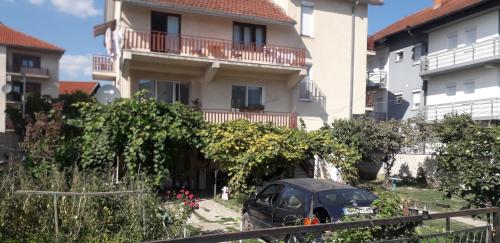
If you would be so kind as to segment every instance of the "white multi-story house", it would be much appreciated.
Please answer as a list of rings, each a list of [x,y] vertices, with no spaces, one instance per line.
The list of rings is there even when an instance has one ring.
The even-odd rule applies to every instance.
[[[222,0],[193,1],[181,0],[106,0],[105,5],[105,24],[95,27],[94,35],[103,35],[108,28],[123,32],[123,45],[119,53],[114,57],[95,55],[94,60],[94,80],[114,80],[123,97],[129,97],[139,90],[146,89],[159,100],[167,102],[178,101],[186,104],[199,106],[204,112],[207,120],[217,122],[240,118],[256,121],[271,121],[279,125],[295,127],[299,117],[304,120],[308,129],[316,129],[335,118],[346,118],[353,114],[364,114],[365,88],[367,16],[368,4],[382,4],[382,0]]]
[[[4,24],[0,23],[0,85],[1,89],[0,94],[0,134],[0,144],[4,146],[0,147],[0,151],[5,152],[5,147],[14,149],[17,148],[17,143],[18,139],[14,132],[14,125],[6,116],[5,110],[9,107],[14,107],[20,110],[22,109],[23,86],[27,89],[23,92],[27,95],[33,94],[38,95],[49,95],[54,97],[58,97],[59,65],[59,61],[64,52],[64,49],[13,29]],[[0,160],[5,159],[3,154]]]
[[[394,23],[371,37],[376,54],[368,59],[369,73],[384,73],[386,77],[385,89],[370,93],[382,103],[374,106],[374,111],[387,112],[387,118],[404,119],[423,113],[429,121],[442,119],[446,113],[467,113],[477,120],[500,120],[500,2],[492,0],[435,0],[434,5]]]

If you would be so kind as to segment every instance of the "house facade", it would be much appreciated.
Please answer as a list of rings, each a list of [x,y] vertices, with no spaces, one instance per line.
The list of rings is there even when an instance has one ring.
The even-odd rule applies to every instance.
[[[370,39],[377,54],[368,57],[368,73],[383,72],[386,76],[385,87],[368,94],[381,103],[373,106],[373,112],[386,112],[386,118],[406,119],[423,113],[428,121],[440,120],[448,113],[467,113],[477,120],[499,121],[500,117],[500,41],[500,2],[487,0],[435,0],[434,5],[401,20],[374,34]]]
[[[49,95],[54,97],[58,97],[59,61],[65,50],[54,45],[15,30],[0,22],[0,86],[2,89],[0,93],[0,110],[5,111],[8,107],[12,107],[22,110],[22,106],[23,88],[26,88],[25,93],[27,97],[31,94],[40,95]],[[4,147],[0,148],[1,152],[7,151],[5,147],[16,150],[18,138],[13,131],[14,125],[7,116],[5,112],[0,112],[0,142]],[[23,80],[26,81],[24,87]],[[3,156],[0,160],[4,160]]]
[[[317,0],[312,1],[288,0],[249,0],[199,1],[165,0],[152,1],[136,0],[107,1],[105,3],[105,23],[94,28],[94,35],[104,35],[109,50],[117,46],[106,55],[95,55],[94,60],[94,80],[113,80],[120,91],[122,97],[129,97],[138,91],[145,89],[149,91],[149,95],[161,101],[170,102],[177,101],[200,108],[209,122],[220,122],[241,118],[257,121],[270,121],[283,126],[296,127],[299,119],[303,119],[308,129],[316,129],[336,118],[346,118],[353,114],[364,114],[365,89],[367,14],[367,4],[381,4],[383,1]],[[111,34],[114,41],[118,40],[118,44],[112,45]]]

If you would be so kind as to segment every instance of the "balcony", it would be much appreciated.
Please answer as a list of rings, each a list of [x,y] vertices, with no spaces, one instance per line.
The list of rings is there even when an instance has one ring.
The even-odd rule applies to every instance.
[[[500,38],[496,37],[486,41],[476,43],[472,45],[437,54],[433,54],[422,58],[421,67],[421,76],[430,76],[442,74],[460,69],[477,67],[489,63],[500,63]]]
[[[370,88],[384,88],[386,87],[387,79],[387,74],[386,72],[382,70],[379,70],[377,71],[368,72],[367,75],[367,87]]]
[[[22,77],[23,73],[26,77],[33,78],[48,79],[50,78],[49,73],[49,69],[47,68],[35,68],[23,67],[12,65],[7,65],[7,74],[15,76]]]
[[[132,51],[143,52],[162,53],[168,55],[172,55],[200,59],[205,60],[210,59],[241,63],[274,65],[284,67],[305,68],[306,53],[305,49],[259,44],[236,43],[231,40],[226,40],[183,35],[168,35],[162,32],[146,31],[141,31],[126,29],[124,35],[124,49]]]
[[[445,115],[454,113],[459,114],[467,114],[471,115],[474,120],[500,120],[500,98],[488,98],[490,99],[485,99],[442,104],[431,105],[425,107],[426,117],[428,121],[434,121],[443,119]]]
[[[204,117],[207,122],[214,123],[222,123],[227,121],[238,120],[240,119],[245,120],[252,122],[268,123],[269,122],[282,127],[297,128],[297,113],[289,113],[267,112],[240,112],[224,110],[203,110]]]
[[[93,79],[96,80],[109,80],[114,81],[116,76],[116,74],[114,70],[114,62],[113,58],[105,55],[94,55],[93,58]]]

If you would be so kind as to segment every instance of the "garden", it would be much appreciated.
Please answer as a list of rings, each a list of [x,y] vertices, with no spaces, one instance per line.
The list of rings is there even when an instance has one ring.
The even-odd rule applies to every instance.
[[[80,94],[70,95],[55,99],[33,97],[28,100],[27,116],[23,119],[16,110],[6,111],[12,119],[18,119],[16,130],[23,137],[22,148],[26,151],[24,160],[0,168],[0,242],[22,239],[26,241],[87,241],[134,242],[148,240],[177,238],[185,234],[185,224],[198,207],[198,196],[188,189],[169,186],[172,179],[172,169],[181,151],[196,150],[227,175],[227,184],[231,189],[234,200],[224,203],[237,208],[246,196],[267,181],[290,177],[296,165],[319,156],[339,169],[346,183],[377,192],[381,198],[375,205],[381,213],[375,217],[387,217],[403,215],[402,207],[412,196],[407,186],[406,193],[393,193],[388,190],[396,155],[424,144],[437,144],[435,155],[435,167],[423,168],[416,177],[409,180],[420,188],[430,188],[449,200],[458,200],[452,206],[462,208],[500,206],[500,127],[474,121],[466,115],[450,115],[441,122],[430,124],[419,118],[403,121],[376,122],[367,118],[335,121],[316,131],[307,131],[303,125],[296,129],[238,120],[217,124],[206,124],[201,113],[185,105],[159,103],[141,93],[129,99],[119,99],[108,105],[102,105]],[[337,239],[353,239],[372,240],[416,233],[421,230],[414,225],[401,225],[391,229],[375,229],[367,233],[351,232],[331,236]],[[367,163],[383,167],[384,177],[379,183],[368,182],[359,177],[359,168]],[[34,193],[19,195],[18,190],[54,192],[48,196]],[[104,195],[90,196],[95,192],[108,192]],[[55,192],[76,193],[60,195]]]

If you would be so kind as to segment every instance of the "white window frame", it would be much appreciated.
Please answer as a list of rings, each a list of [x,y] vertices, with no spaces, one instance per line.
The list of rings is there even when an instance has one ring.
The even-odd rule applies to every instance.
[[[419,110],[422,106],[422,90],[418,89],[416,90],[412,90],[412,110]],[[418,94],[418,99],[419,103],[415,102],[415,94]],[[419,104],[418,105],[418,106],[415,105]]]
[[[415,60],[415,58],[413,58],[413,65],[419,65],[421,63],[421,59],[424,55],[424,48],[423,50],[424,46],[420,43],[415,45],[414,44],[413,51],[413,57],[415,57],[416,49],[419,48],[420,50],[420,56],[419,58]]]
[[[395,61],[396,63],[401,62],[404,60],[404,50],[398,50],[400,51],[396,51],[395,54]]]
[[[456,32],[452,32],[447,35],[447,50],[456,50],[454,49],[458,48],[458,46],[459,42],[458,44],[459,39],[458,32],[454,31]],[[453,36],[454,37],[456,38],[456,42],[455,47],[452,48],[450,45],[450,40]]]
[[[301,31],[301,36],[312,37],[313,37],[314,33],[314,3],[312,2],[306,1],[302,1],[301,4],[301,27],[300,25]],[[306,25],[304,22],[304,16],[305,14],[304,9],[307,8],[311,8],[312,12],[310,15],[310,22],[308,26],[309,30],[308,32],[306,28],[305,29]]]
[[[463,93],[466,95],[470,95],[475,94],[476,86],[476,82],[472,80],[468,81],[466,81],[464,82],[464,86]],[[468,92],[467,87],[469,86],[467,85],[472,85],[472,92]]]
[[[154,89],[155,87],[154,93],[154,97],[157,102],[158,100],[158,83],[162,82],[167,83],[172,83],[172,103],[178,102],[182,102],[181,101],[180,97],[177,97],[176,87],[179,88],[179,96],[180,94],[180,86],[181,84],[185,84],[184,82],[174,81],[158,80],[154,79],[148,80],[150,79],[142,79],[146,81],[150,81],[154,82]],[[188,96],[187,98],[189,102],[191,91],[191,87],[188,83],[189,90],[188,88]],[[143,80],[139,80],[139,82],[141,81]]]
[[[265,98],[265,88],[266,87],[257,85],[239,84],[232,84],[231,87],[231,100],[232,98],[232,92],[233,86],[241,86],[245,87],[245,107],[248,107],[248,95],[249,87],[254,88],[260,88],[262,89],[261,100],[261,105],[264,106]],[[232,108],[230,109],[238,109],[236,108],[230,107]],[[232,105],[232,99],[231,101],[231,107]]]
[[[395,97],[394,103],[397,105],[402,105],[403,103],[403,93],[401,92],[396,92],[398,93],[394,93],[394,97]],[[400,97],[400,99],[397,98]]]
[[[477,30],[476,26],[474,26],[465,29],[465,39],[466,43],[464,44],[468,45],[466,46],[473,45],[477,42]],[[471,41],[469,38],[469,33],[471,32],[474,31],[474,40]]]

